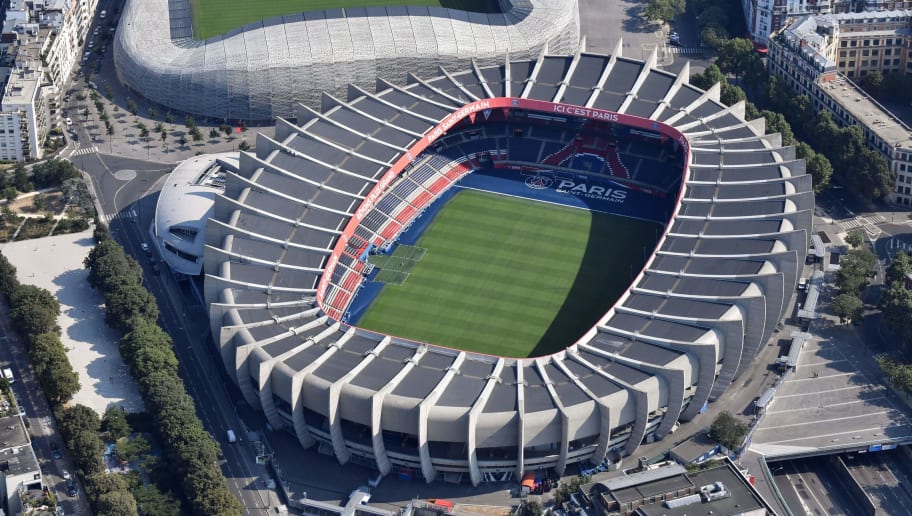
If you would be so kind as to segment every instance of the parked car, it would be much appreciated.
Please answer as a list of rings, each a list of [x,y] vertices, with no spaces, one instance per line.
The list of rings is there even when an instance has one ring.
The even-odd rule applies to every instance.
[[[141,243],[141,248],[144,253],[149,254],[150,252],[150,248],[148,244],[144,242]]]
[[[72,497],[76,497],[78,494],[78,487],[75,479],[71,478],[66,481],[66,488],[68,496]]]
[[[62,454],[56,444],[52,443],[51,446],[52,455],[55,460],[59,460],[62,458]]]

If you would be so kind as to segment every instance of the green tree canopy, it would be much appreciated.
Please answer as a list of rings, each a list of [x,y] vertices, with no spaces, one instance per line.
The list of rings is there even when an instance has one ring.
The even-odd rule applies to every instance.
[[[837,276],[836,284],[840,292],[858,294],[868,285],[868,279],[874,276],[876,272],[878,262],[876,257],[871,250],[866,247],[861,247],[851,250],[839,260],[840,269]]]
[[[902,251],[899,251],[892,256],[892,260],[886,270],[885,275],[885,284],[889,285],[895,282],[904,282],[909,274],[912,274],[912,257],[908,254]]]
[[[663,22],[672,21],[678,16],[684,13],[686,6],[685,0],[648,0],[644,10],[645,17],[652,21]]]
[[[848,233],[845,242],[853,248],[858,248],[864,244],[864,237],[861,231],[856,230]]]
[[[61,408],[56,411],[56,416],[58,427],[63,435],[75,435],[76,433],[84,430],[97,433],[100,429],[101,422],[96,412],[87,406],[78,404]]]
[[[838,295],[833,301],[832,306],[834,314],[838,316],[842,320],[859,320],[863,314],[863,304],[860,298],[854,293],[845,292]]]
[[[106,410],[101,421],[101,429],[108,434],[112,439],[116,440],[128,436],[132,430],[126,418],[125,412],[116,406],[111,404]]]
[[[712,424],[710,430],[710,437],[718,442],[729,450],[733,451],[740,447],[748,429],[746,424],[736,418],[729,411],[721,411]]]
[[[57,331],[57,317],[59,313],[59,303],[49,291],[33,285],[21,284],[12,293],[10,297],[11,310],[10,315],[16,328],[24,335],[30,335]]]

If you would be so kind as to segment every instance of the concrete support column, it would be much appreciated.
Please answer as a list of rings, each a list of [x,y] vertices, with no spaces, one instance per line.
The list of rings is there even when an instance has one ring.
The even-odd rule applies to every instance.
[[[517,465],[516,478],[521,479],[525,471],[524,458],[525,433],[524,428],[524,379],[523,368],[520,361],[516,361],[513,365],[516,371],[517,405]]]
[[[466,357],[466,352],[461,352],[456,357],[447,370],[447,372],[425,399],[419,405],[419,424],[418,439],[419,455],[421,456],[422,472],[429,484],[436,476],[436,468],[433,466],[429,451],[427,423],[430,411],[435,405],[440,396],[452,379],[457,373]],[[424,459],[425,453],[428,458],[426,462]],[[428,468],[425,472],[425,464],[427,463]]]
[[[477,478],[479,483],[482,477],[477,458],[477,440],[476,435],[478,418],[481,415],[493,389],[499,381],[500,374],[506,361],[501,357],[495,365],[494,369],[486,379],[486,383],[478,397],[470,410],[468,415],[467,434],[467,453],[470,475],[474,485],[479,485],[475,481]]]

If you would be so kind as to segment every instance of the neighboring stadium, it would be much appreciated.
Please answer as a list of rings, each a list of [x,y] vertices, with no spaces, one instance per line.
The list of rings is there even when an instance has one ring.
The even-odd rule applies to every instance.
[[[780,135],[764,135],[763,119],[745,123],[742,103],[729,108],[718,102],[719,85],[705,92],[688,84],[689,66],[678,77],[656,68],[655,53],[645,62],[621,56],[621,43],[612,57],[583,52],[460,70],[447,68],[400,88],[378,80],[376,94],[352,88],[344,99],[326,95],[320,112],[301,106],[295,123],[278,120],[274,139],[258,134],[255,153],[241,153],[238,173],[228,172],[207,228],[204,270],[212,331],[224,362],[249,404],[261,408],[272,427],[290,429],[303,445],[388,473],[479,483],[542,468],[564,472],[569,464],[610,462],[634,453],[641,442],[663,438],[679,420],[693,419],[744,370],[773,333],[789,301],[806,254],[814,204],[810,178],[792,147],[781,147]],[[524,333],[523,308],[539,326],[563,296],[558,312],[580,296],[605,304],[591,315],[581,314],[582,330],[565,326],[551,336],[562,340],[554,352],[538,347],[541,329],[502,348],[473,346],[478,332]],[[419,327],[470,300],[475,282],[488,289],[474,296],[502,296],[509,326],[473,326],[474,315],[464,319],[465,332],[449,329],[445,348]],[[530,276],[525,267],[512,265],[519,255],[558,276],[602,262],[608,276],[579,274],[568,292],[550,292],[566,285],[536,272],[541,296],[517,291],[503,273],[514,269],[517,284]],[[603,283],[620,283],[620,297],[579,289]],[[617,229],[635,222],[646,226],[634,240]],[[396,299],[393,292],[414,286],[427,290]],[[614,258],[618,248],[634,248],[633,257]],[[417,330],[410,341],[397,335],[397,323],[405,332]],[[592,212],[589,228],[574,216]],[[548,263],[561,255],[571,264]]]
[[[556,53],[571,52],[579,46],[578,0],[498,0],[502,12],[482,13],[423,6],[395,7],[359,7],[360,0],[346,2],[350,7],[290,14],[258,20],[204,40],[194,39],[191,0],[126,0],[114,43],[114,59],[119,79],[133,91],[164,106],[203,117],[230,120],[272,120],[275,116],[293,117],[297,102],[319,107],[321,93],[326,91],[344,98],[351,83],[370,90],[374,77],[383,76],[404,80],[412,73],[422,76],[436,76],[439,65],[453,69],[471,66],[473,58],[480,66],[502,62],[507,54],[516,59],[536,58],[544,48]],[[218,24],[212,31],[220,31],[225,25]],[[258,6],[262,3],[250,0],[247,4]],[[284,8],[288,2],[272,2]]]

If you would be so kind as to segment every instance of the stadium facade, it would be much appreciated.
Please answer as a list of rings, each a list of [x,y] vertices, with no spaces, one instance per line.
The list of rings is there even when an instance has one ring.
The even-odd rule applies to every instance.
[[[193,39],[189,0],[127,0],[114,43],[114,58],[118,76],[129,88],[150,100],[186,113],[228,120],[272,120],[275,116],[292,117],[298,102],[317,107],[323,90],[344,97],[349,83],[369,88],[374,77],[406,77],[409,72],[422,76],[436,76],[439,66],[455,69],[470,66],[473,59],[480,65],[489,65],[509,54],[518,59],[534,58],[545,46],[555,53],[571,53],[579,44],[579,17],[577,0],[500,0],[503,13],[486,14],[427,7],[353,8],[300,13],[262,20],[204,41]]]
[[[473,484],[547,467],[563,472],[570,463],[614,461],[671,432],[677,422],[693,419],[743,371],[775,331],[793,292],[807,249],[814,205],[811,180],[793,147],[782,147],[779,134],[764,134],[763,118],[745,122],[743,102],[727,108],[719,102],[719,85],[703,91],[688,84],[689,65],[677,76],[656,68],[656,54],[644,61],[623,57],[620,42],[612,56],[579,51],[570,57],[543,54],[532,60],[506,60],[494,66],[447,70],[400,87],[379,80],[373,94],[352,85],[344,98],[324,94],[320,112],[301,105],[295,124],[279,118],[274,139],[258,134],[255,153],[241,153],[238,173],[226,172],[224,193],[217,196],[206,234],[205,291],[213,334],[225,366],[248,402],[262,410],[272,427],[290,429],[302,444],[387,473],[400,472],[427,479],[467,475]],[[493,115],[513,110],[549,123],[567,116],[663,142],[682,155],[668,220],[654,252],[627,291],[584,335],[553,355],[530,358],[494,357],[369,332],[346,323],[346,312],[364,280],[364,249],[394,240],[432,202],[473,170],[479,160],[511,156],[472,130]],[[519,129],[493,141],[528,136]],[[633,189],[639,175],[624,183]]]

